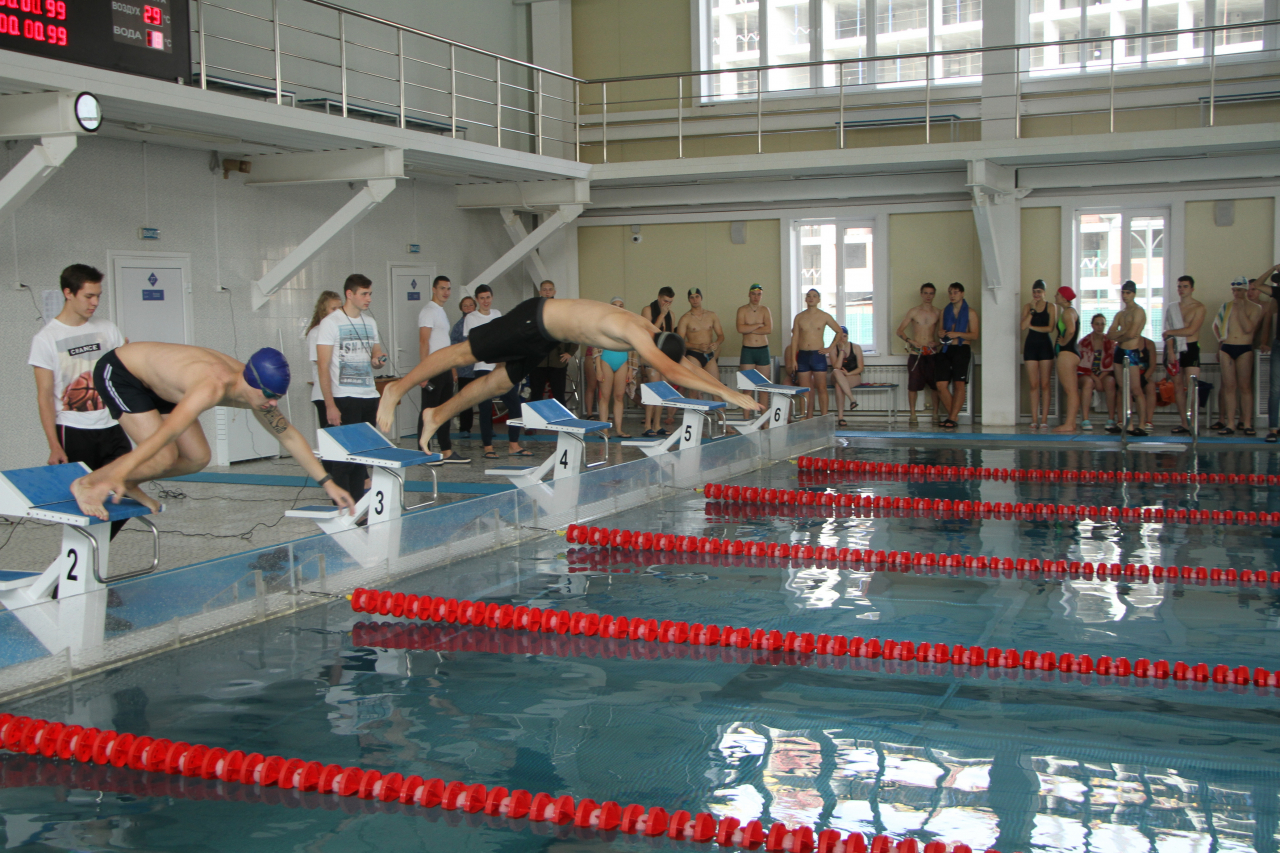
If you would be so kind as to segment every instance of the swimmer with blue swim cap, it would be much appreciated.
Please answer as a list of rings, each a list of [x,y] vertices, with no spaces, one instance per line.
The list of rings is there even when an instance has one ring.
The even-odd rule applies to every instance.
[[[270,347],[255,351],[246,364],[208,348],[152,342],[128,343],[100,357],[94,371],[94,386],[112,416],[119,422],[135,445],[133,451],[73,482],[70,489],[83,513],[106,520],[105,502],[109,496],[117,503],[126,494],[157,512],[159,504],[139,486],[146,481],[190,474],[202,470],[211,460],[210,446],[198,420],[200,413],[217,406],[249,409],[340,508],[354,511],[354,502],[349,493],[332,482],[301,433],[277,410],[278,402],[287,393],[292,376],[285,355]]]

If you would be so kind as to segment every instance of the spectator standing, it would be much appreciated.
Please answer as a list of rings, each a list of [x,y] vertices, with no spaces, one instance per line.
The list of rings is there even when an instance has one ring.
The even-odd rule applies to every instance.
[[[95,364],[101,356],[126,342],[115,323],[96,316],[102,292],[103,274],[91,265],[73,264],[61,271],[60,286],[64,301],[61,311],[32,338],[28,364],[34,368],[39,418],[50,451],[45,464],[53,465],[82,461],[93,471],[130,452],[132,445],[125,431],[111,416],[95,387],[93,377]],[[112,527],[112,537],[125,524],[117,520]]]
[[[450,334],[451,345],[461,343],[467,339],[463,327],[467,316],[476,310],[476,300],[470,296],[464,296],[460,301],[459,305],[461,316],[451,329]],[[457,379],[457,394],[461,392],[475,377],[473,364],[455,368]],[[467,409],[459,413],[459,430],[462,437],[469,439],[473,423],[474,409]]]
[[[380,396],[374,379],[375,369],[385,365],[387,356],[379,340],[377,320],[367,313],[372,301],[372,281],[362,274],[351,274],[344,283],[344,303],[341,310],[332,312],[320,323],[316,344],[318,375],[325,404],[325,426],[336,426],[360,423],[374,423]],[[333,463],[330,467],[335,485],[347,491],[357,503],[367,490],[365,466],[352,463]]]
[[[451,345],[449,321],[444,309],[451,295],[451,280],[441,274],[433,280],[431,301],[422,309],[418,317],[419,335],[419,361],[425,360],[430,353],[443,349]],[[421,387],[421,409],[435,408],[452,398],[454,391],[454,373],[450,371],[428,379]],[[452,419],[439,427],[434,435],[442,455],[441,464],[468,464],[471,460],[453,452],[451,434]],[[420,413],[419,428],[422,422]]]
[[[477,310],[467,315],[463,327],[464,340],[474,329],[502,316],[501,311],[492,307],[492,288],[486,284],[480,284],[475,291]],[[479,402],[481,433],[484,457],[491,460],[499,458],[493,446],[493,428],[494,408],[491,398]],[[518,419],[522,410],[518,383],[499,397],[506,407],[508,420]],[[523,448],[519,442],[520,428],[508,425],[508,451],[510,456],[533,457],[533,453]],[[474,366],[474,380],[480,380],[494,371],[495,364],[477,361]]]

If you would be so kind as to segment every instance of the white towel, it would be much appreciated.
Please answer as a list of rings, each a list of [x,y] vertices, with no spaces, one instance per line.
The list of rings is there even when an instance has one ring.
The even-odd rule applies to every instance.
[[[1183,328],[1184,322],[1181,312],[1179,303],[1174,303],[1168,307],[1166,314],[1166,326],[1171,325],[1175,328]],[[1187,338],[1183,336],[1174,336],[1170,339],[1174,344],[1175,352],[1179,354],[1187,350]]]

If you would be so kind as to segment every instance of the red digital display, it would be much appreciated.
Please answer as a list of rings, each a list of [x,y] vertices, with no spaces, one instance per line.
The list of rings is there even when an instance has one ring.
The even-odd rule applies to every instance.
[[[0,52],[7,50],[171,80],[183,80],[191,74],[187,0],[0,0]]]

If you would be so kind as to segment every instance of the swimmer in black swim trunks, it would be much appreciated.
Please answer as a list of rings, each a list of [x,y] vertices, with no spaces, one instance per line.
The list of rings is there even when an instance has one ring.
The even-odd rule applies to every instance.
[[[383,433],[391,431],[396,407],[404,393],[425,379],[460,365],[487,361],[500,366],[438,408],[424,410],[421,436],[429,438],[437,427],[460,411],[509,390],[537,365],[557,342],[568,342],[609,350],[634,350],[664,376],[684,386],[718,396],[730,405],[756,411],[762,407],[749,396],[727,388],[706,371],[680,363],[685,353],[684,341],[674,332],[663,332],[642,317],[614,306],[590,300],[554,299],[533,298],[518,305],[510,313],[471,331],[467,341],[433,352],[403,378],[385,387],[376,420]]]
[[[719,376],[717,358],[719,350],[726,338],[717,315],[702,308],[703,297],[699,288],[693,288],[688,291],[690,310],[681,317],[674,331],[686,341],[687,355],[691,358],[696,359],[700,366],[712,376]],[[689,395],[695,399],[699,396],[694,392]]]

